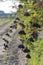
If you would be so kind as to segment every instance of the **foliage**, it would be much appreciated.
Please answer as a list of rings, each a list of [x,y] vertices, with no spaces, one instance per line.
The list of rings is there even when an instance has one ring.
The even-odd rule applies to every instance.
[[[38,37],[38,31],[41,30],[42,27],[43,27],[43,7],[39,3],[35,2],[35,0],[31,0],[31,2],[27,2],[27,0],[20,0],[20,2],[23,2],[24,3],[23,8],[19,8],[16,17],[19,17],[20,21],[18,21],[19,23],[23,21],[25,25],[25,28],[22,29],[25,31],[26,35],[20,35],[21,39],[23,40],[24,43],[27,48],[30,49],[30,53],[29,52],[30,56],[32,57],[29,59],[29,62],[28,65],[43,65],[43,39],[42,39]],[[40,3],[42,2],[40,1]],[[26,14],[27,12],[28,14]],[[25,13],[26,15],[24,15]],[[43,6],[43,3],[42,3]],[[40,5],[40,8],[39,5]],[[29,14],[29,15],[28,14]],[[28,15],[28,16],[27,15]]]

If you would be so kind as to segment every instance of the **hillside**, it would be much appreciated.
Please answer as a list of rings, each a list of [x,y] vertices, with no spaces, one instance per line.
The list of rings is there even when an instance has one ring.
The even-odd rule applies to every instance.
[[[43,65],[43,1],[41,0],[20,0],[20,4],[18,5],[18,9],[15,17],[11,17],[10,20],[10,22],[6,23],[6,24],[1,26],[0,31],[1,35],[0,33],[0,44],[1,42],[0,47],[0,65]],[[3,32],[4,30],[4,34]]]

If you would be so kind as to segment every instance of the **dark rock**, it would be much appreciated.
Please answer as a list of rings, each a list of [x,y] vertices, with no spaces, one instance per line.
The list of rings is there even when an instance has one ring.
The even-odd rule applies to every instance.
[[[30,58],[32,57],[28,54],[27,53],[26,58],[30,59],[28,58]]]
[[[11,25],[10,28],[14,28],[15,27]]]
[[[33,38],[37,39],[38,35],[38,33],[37,32],[33,32],[31,35],[33,36]]]
[[[39,28],[41,27],[39,24],[35,23],[34,22],[33,26]]]
[[[20,3],[18,7],[20,8],[24,8],[23,7]]]
[[[29,12],[25,12],[24,15],[25,16],[30,16]]]
[[[2,39],[7,43],[9,43],[9,41],[4,38]]]
[[[28,39],[29,41],[34,42],[34,41],[32,37]]]
[[[20,20],[18,16],[16,19],[16,20]]]
[[[30,23],[33,27],[40,28],[42,27],[37,23],[31,22]]]
[[[26,48],[22,51],[26,53],[30,52],[31,51],[27,48]]]
[[[16,19],[14,22],[15,23],[17,23]]]
[[[4,44],[4,48],[5,50],[9,47],[8,46],[7,44]]]
[[[20,30],[19,33],[21,35],[25,35],[27,34],[23,31],[25,30]]]
[[[25,48],[23,44],[19,45],[18,48],[21,48],[19,49],[24,48]]]
[[[12,37],[7,33],[5,34],[10,37]]]

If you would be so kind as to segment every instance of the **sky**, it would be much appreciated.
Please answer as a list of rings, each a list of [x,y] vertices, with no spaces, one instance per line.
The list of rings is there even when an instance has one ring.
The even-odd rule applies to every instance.
[[[4,0],[2,1],[0,0],[0,11],[5,11],[3,12],[8,13],[17,12],[17,10],[14,6],[14,8],[11,7],[16,5],[16,8],[19,4],[20,3],[16,1],[15,0],[13,4],[12,0]],[[15,3],[15,4],[14,5],[14,3]]]

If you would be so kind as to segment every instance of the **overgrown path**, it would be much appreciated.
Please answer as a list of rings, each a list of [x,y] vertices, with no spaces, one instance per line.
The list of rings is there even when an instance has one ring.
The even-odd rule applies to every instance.
[[[20,41],[20,37],[19,38],[18,31],[15,28],[12,28],[12,32],[9,32],[7,31],[5,34],[3,34],[3,38],[2,39],[0,39],[1,40],[0,48],[2,55],[0,54],[0,65],[26,65],[26,61],[28,60],[26,59],[26,54],[22,51],[23,50],[18,48],[19,45],[23,43]],[[8,45],[8,48],[6,50],[4,49],[4,44]],[[7,32],[10,35],[10,37],[8,35],[6,35]],[[5,29],[6,32],[5,26],[3,30],[4,32],[4,29]],[[7,26],[9,25],[10,26],[11,24],[9,25],[9,22],[8,25],[6,24]],[[8,40],[6,41],[6,40]],[[6,27],[7,28],[7,27]],[[2,32],[3,33],[3,32]],[[1,56],[2,56],[2,57]]]
[[[7,32],[8,27],[11,25],[12,21],[10,21],[8,22],[2,26],[0,26],[0,35],[1,35]]]

